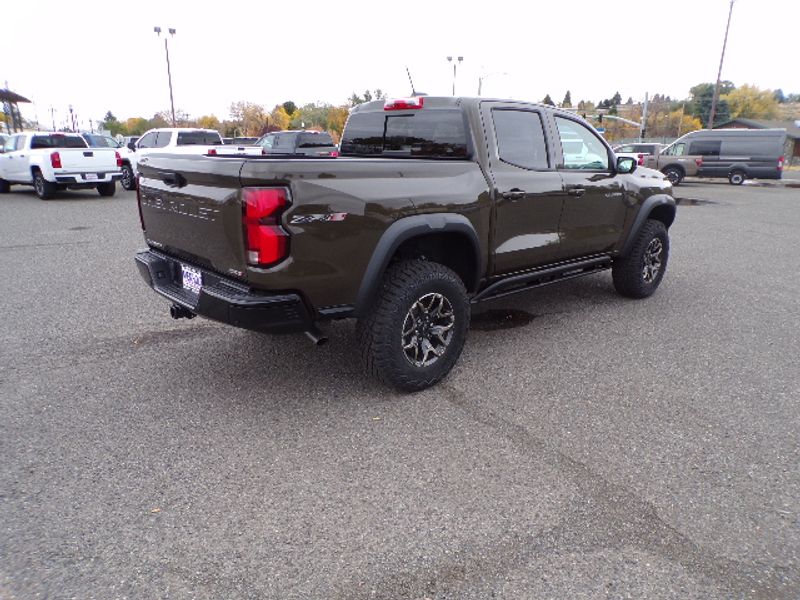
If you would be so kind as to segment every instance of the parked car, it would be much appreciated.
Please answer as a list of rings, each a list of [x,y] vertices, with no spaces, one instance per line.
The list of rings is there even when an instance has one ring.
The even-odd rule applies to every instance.
[[[134,190],[136,186],[135,176],[133,170],[133,164],[132,151],[115,139],[109,136],[95,133],[82,133],[81,135],[87,143],[89,147],[96,148],[113,148],[118,151],[122,159],[121,170],[122,176],[120,180],[122,187],[126,190]]]
[[[634,158],[640,166],[645,166],[649,168],[661,171],[670,181],[674,185],[679,185],[686,176],[695,176],[703,162],[702,157],[686,155],[686,145],[673,145],[669,147],[658,143],[635,143],[618,146],[614,149],[617,156],[626,156]]]
[[[781,179],[784,165],[784,150],[787,133],[785,129],[762,129],[758,130],[738,129],[715,129],[693,131],[681,137],[667,148],[664,153],[677,153],[681,145],[687,148],[686,154],[702,158],[702,162],[696,174],[698,177],[715,178],[727,178],[732,185],[740,185],[746,180],[751,178],[774,179]]]
[[[136,264],[147,285],[170,302],[172,318],[205,317],[240,327],[270,333],[304,332],[318,344],[325,340],[317,325],[325,320],[356,317],[359,352],[368,372],[403,391],[425,389],[442,379],[458,360],[470,326],[470,305],[610,268],[614,287],[624,296],[641,299],[655,293],[666,271],[669,249],[668,230],[677,214],[670,184],[659,172],[638,166],[632,158],[616,158],[607,142],[586,122],[570,112],[538,104],[477,98],[416,97],[364,103],[353,108],[342,135],[341,158],[272,155],[250,156],[155,155],[140,167],[139,210],[146,248],[135,255]]]
[[[51,199],[58,190],[95,188],[101,196],[114,196],[116,187],[115,182],[122,178],[121,169],[122,160],[118,151],[111,148],[89,148],[83,137],[77,134],[56,132],[16,133],[6,141],[0,153],[0,193],[7,193],[12,184],[32,185],[40,199]]]
[[[645,157],[658,154],[659,152],[665,145],[658,143],[632,143],[618,146],[614,148],[614,152],[619,156],[630,156],[636,159],[639,166],[645,166]]]
[[[288,131],[270,132],[257,141],[257,145],[261,146],[264,154],[298,155],[313,156],[335,157],[339,155],[338,148],[329,133],[323,132],[303,130],[286,130]]]
[[[149,155],[155,152],[164,153],[175,153],[206,154],[211,150],[223,146],[223,141],[218,131],[210,129],[188,128],[156,128],[146,132],[134,143],[129,143],[128,147],[133,153],[131,157],[135,171],[138,173],[140,164],[147,161]]]

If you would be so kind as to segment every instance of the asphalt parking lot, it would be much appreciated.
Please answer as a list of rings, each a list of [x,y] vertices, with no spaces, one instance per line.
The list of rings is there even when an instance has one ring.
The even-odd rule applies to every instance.
[[[798,259],[800,189],[688,182],[675,189],[679,205],[668,273],[657,295],[643,302],[615,295],[607,272],[487,305],[476,317],[462,360],[444,384],[416,395],[397,395],[361,376],[351,323],[332,324],[329,345],[316,349],[303,336],[267,337],[201,320],[171,321],[167,304],[141,282],[131,257],[143,243],[132,191],[108,199],[77,191],[43,203],[28,189],[0,197],[0,365],[0,600],[46,599],[483,598],[800,598],[800,356]]]

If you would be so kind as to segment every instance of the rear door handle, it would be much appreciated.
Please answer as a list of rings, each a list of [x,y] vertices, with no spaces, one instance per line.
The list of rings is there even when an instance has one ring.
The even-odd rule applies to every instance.
[[[582,187],[574,187],[567,190],[568,194],[573,196],[580,197],[584,195],[586,190]]]
[[[505,199],[513,201],[520,200],[526,196],[526,192],[517,188],[515,188],[509,191],[501,193],[501,196]]]

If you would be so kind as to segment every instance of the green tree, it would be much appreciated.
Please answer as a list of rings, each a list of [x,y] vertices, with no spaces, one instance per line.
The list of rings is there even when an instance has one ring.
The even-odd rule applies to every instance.
[[[689,114],[700,119],[704,126],[708,127],[710,114],[711,105],[713,100],[715,84],[711,83],[702,83],[695,86],[690,89],[690,102],[687,107]],[[730,111],[727,102],[721,98],[735,89],[735,85],[731,82],[726,80],[720,83],[720,99],[718,99],[714,125],[718,125],[722,123],[730,120]]]
[[[555,106],[555,104],[549,94],[546,94],[542,101],[542,104],[553,106]]]
[[[562,108],[572,108],[571,95],[570,91],[568,89],[561,104]]]
[[[291,116],[297,109],[297,107],[295,103],[291,101],[287,101],[282,104],[282,106],[287,115]]]
[[[125,125],[119,122],[112,112],[108,111],[105,116],[104,120],[101,122],[101,126],[106,130],[110,132],[113,137],[119,134],[124,135],[127,133]]]
[[[721,100],[726,101],[729,107],[731,118],[772,119],[778,114],[778,102],[771,90],[761,90],[757,87],[745,84],[722,97]]]

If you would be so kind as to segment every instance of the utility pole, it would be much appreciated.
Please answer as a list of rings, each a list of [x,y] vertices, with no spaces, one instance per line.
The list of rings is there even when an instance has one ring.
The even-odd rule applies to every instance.
[[[716,110],[720,86],[721,74],[724,58],[727,42],[732,10],[735,0],[730,0],[729,12],[721,55],[716,83],[713,96],[708,125],[709,130],[714,128],[714,119],[716,115]]]
[[[644,101],[643,110],[642,121],[640,129],[640,142],[646,138],[647,128],[648,99],[648,94],[646,91]]]
[[[171,107],[172,125],[173,127],[177,127],[174,107],[173,91],[168,46],[168,39],[166,35],[164,39],[169,86]],[[154,31],[160,38],[161,31],[161,27],[157,26],[154,27]],[[169,36],[174,36],[177,30],[173,28],[168,28]]]
[[[56,127],[54,113],[55,112],[53,107],[52,104],[50,108],[52,123],[52,127],[53,125],[52,131],[54,132],[56,131]]]

